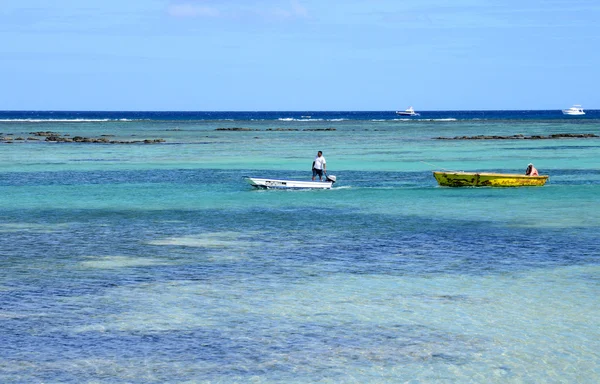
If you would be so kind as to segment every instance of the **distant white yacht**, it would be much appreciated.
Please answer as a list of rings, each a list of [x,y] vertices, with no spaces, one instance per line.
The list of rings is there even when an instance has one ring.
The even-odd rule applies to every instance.
[[[585,113],[582,108],[581,105],[573,105],[572,107],[568,109],[562,110],[562,113],[565,115],[585,115]]]
[[[415,112],[413,107],[411,106],[404,111],[396,111],[396,114],[403,116],[419,116],[420,114]]]

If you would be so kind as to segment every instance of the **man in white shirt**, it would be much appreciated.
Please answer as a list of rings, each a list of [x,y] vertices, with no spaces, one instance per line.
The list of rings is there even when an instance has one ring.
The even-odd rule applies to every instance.
[[[318,151],[317,156],[313,162],[313,166],[312,169],[313,173],[312,180],[314,181],[316,176],[318,175],[319,176],[319,180],[322,181],[323,172],[326,172],[326,161],[323,155],[322,156],[322,151]]]

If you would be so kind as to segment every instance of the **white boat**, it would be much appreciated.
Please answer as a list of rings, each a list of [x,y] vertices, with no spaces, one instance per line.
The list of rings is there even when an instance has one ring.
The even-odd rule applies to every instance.
[[[565,115],[585,115],[585,113],[582,108],[581,105],[573,105],[572,107],[568,109],[562,110],[562,113]]]
[[[248,177],[247,176],[246,181],[255,188],[264,189],[331,189],[336,180],[336,177],[332,175],[326,175],[326,181],[307,181],[293,180],[271,179]]]
[[[411,106],[404,111],[396,111],[396,114],[403,116],[419,116],[420,114],[415,112],[413,107]]]

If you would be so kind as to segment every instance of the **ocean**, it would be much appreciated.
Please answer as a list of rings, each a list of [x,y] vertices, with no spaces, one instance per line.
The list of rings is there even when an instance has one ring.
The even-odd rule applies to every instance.
[[[564,116],[558,111],[420,111],[420,117],[401,118],[392,111],[322,112],[154,112],[0,111],[0,382],[217,383],[465,383],[600,383],[600,122],[600,110],[587,110],[585,116]],[[544,187],[510,188],[450,188],[437,186],[432,170],[454,170],[523,173],[529,162],[550,179]],[[324,151],[328,172],[338,178],[333,190],[253,190],[245,176],[310,180],[312,162],[318,150]]]

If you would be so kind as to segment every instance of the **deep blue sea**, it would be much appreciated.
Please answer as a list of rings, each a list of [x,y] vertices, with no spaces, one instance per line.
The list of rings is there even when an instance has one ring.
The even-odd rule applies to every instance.
[[[91,120],[116,121],[138,120],[151,121],[244,121],[266,121],[273,120],[288,121],[292,120],[301,121],[388,121],[392,120],[417,121],[431,121],[508,120],[565,120],[571,122],[582,122],[600,119],[600,110],[586,110],[586,116],[566,116],[559,110],[477,110],[475,111],[418,111],[419,116],[405,117],[397,115],[392,111],[240,111],[184,112],[162,111],[0,111],[0,121],[57,121],[62,120],[66,122]]]
[[[0,111],[0,382],[35,383],[249,383],[539,383],[600,383],[600,111],[586,110],[586,116],[565,116],[556,111],[420,111],[420,117],[398,117],[394,111],[322,112],[140,112]],[[438,186],[432,175],[434,169],[522,173],[530,162],[550,179],[544,187],[506,188],[451,188]],[[245,176],[311,180],[311,165],[318,149],[324,152],[328,171],[339,180],[332,190],[253,190]],[[114,143],[45,141],[48,135],[100,139]],[[481,135],[498,137],[473,140],[440,140]],[[548,138],[553,134],[592,134],[597,136]]]

